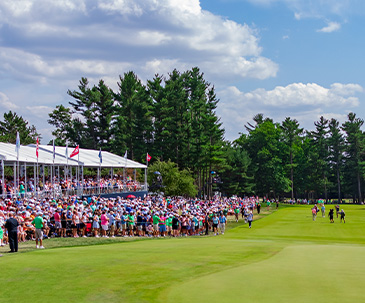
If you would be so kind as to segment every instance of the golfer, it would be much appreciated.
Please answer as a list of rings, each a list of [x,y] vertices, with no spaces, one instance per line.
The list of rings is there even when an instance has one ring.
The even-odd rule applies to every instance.
[[[342,222],[342,220],[345,224],[345,213],[343,209],[341,209],[340,216],[340,222]]]
[[[329,214],[328,215],[330,219],[330,223],[334,223],[334,209],[330,209]]]
[[[321,207],[322,217],[325,217],[325,207],[324,202]]]
[[[247,220],[249,224],[249,228],[251,228],[253,219],[253,213],[251,210],[248,215]]]
[[[316,219],[317,212],[317,208],[315,207],[313,207],[312,210],[312,216],[314,222]]]

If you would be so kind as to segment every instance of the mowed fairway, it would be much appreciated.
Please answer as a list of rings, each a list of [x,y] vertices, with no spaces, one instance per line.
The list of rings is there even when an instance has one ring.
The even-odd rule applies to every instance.
[[[47,249],[12,255],[6,254],[0,261],[0,281],[1,285],[0,302],[194,302],[365,302],[365,296],[362,283],[365,264],[362,260],[365,253],[365,206],[345,206],[347,224],[340,223],[336,218],[334,224],[330,224],[328,218],[317,217],[316,223],[311,220],[310,206],[290,206],[281,208],[269,216],[254,222],[252,230],[240,223],[223,236],[131,241],[113,244],[78,247]]]

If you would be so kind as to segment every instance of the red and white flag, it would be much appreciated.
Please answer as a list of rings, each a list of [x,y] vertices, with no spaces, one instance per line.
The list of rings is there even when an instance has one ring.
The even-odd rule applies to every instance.
[[[39,137],[37,137],[36,144],[36,156],[38,160],[39,154]]]
[[[70,158],[74,157],[75,155],[79,154],[79,144],[73,151],[70,155]]]
[[[148,163],[151,159],[151,156],[147,153],[146,158],[146,159]]]

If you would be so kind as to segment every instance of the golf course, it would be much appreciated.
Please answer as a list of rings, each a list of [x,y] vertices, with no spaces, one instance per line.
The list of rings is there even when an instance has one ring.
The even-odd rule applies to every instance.
[[[7,254],[8,247],[0,249],[4,256],[0,260],[0,302],[209,302],[365,302],[362,279],[365,271],[365,263],[362,259],[365,255],[365,205],[343,205],[346,215],[346,223],[340,223],[340,219],[335,217],[335,222],[331,224],[327,216],[323,218],[318,214],[316,221],[312,220],[311,205],[280,205],[278,210],[265,211],[259,219],[256,215],[251,229],[241,220],[237,223],[230,219],[225,235],[214,236],[153,239],[130,238],[102,239],[52,239],[43,241],[46,249],[36,251],[34,242],[21,243],[18,254]],[[334,206],[326,205],[326,214]]]

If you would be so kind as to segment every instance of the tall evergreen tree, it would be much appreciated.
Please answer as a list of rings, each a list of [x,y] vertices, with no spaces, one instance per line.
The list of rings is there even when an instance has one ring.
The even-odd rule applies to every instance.
[[[287,117],[282,123],[283,139],[286,147],[287,147],[289,155],[290,178],[291,182],[291,198],[294,199],[294,168],[298,165],[294,161],[294,157],[295,151],[299,148],[300,140],[300,136],[303,132],[303,128],[299,128],[299,124],[297,120]]]
[[[343,164],[344,140],[343,135],[339,126],[339,122],[335,119],[331,119],[329,123],[329,135],[328,139],[329,151],[329,158],[332,170],[336,178],[337,188],[338,201],[341,201],[341,172]]]
[[[319,185],[316,189],[317,193],[321,193],[323,189],[324,194],[326,201],[328,198],[328,120],[321,116],[319,121],[316,121],[314,124],[316,129],[309,134],[312,140],[312,145],[314,153],[315,152],[313,160],[313,172],[312,176],[314,179],[314,183]]]
[[[124,146],[128,151],[129,158],[145,162],[145,156],[152,143],[153,128],[152,119],[152,100],[146,88],[134,73],[130,71],[122,76],[121,75],[118,83],[119,91],[114,95],[117,102],[116,109],[116,116],[117,116],[113,131],[114,131],[115,137],[114,151],[119,154],[125,153],[123,152]]]
[[[36,129],[35,125],[29,125],[29,122],[25,120],[22,116],[20,116],[14,112],[10,111],[8,113],[4,113],[4,117],[3,121],[0,121],[0,142],[5,142],[15,144],[16,142],[17,132],[19,132],[20,141],[22,145],[26,145],[31,144],[36,142],[36,138],[40,136]]]
[[[342,124],[342,130],[346,133],[345,150],[345,160],[346,158],[345,166],[345,180],[353,194],[354,198],[355,196],[359,202],[359,203],[363,201],[362,194],[362,177],[364,174],[365,169],[364,154],[365,149],[364,142],[364,135],[361,129],[364,123],[364,119],[357,118],[355,113],[348,113],[348,120]]]
[[[59,146],[65,146],[67,142],[73,144],[76,142],[70,142],[70,133],[72,130],[72,114],[71,109],[66,107],[62,105],[57,105],[55,110],[49,113],[49,118],[47,121],[49,124],[55,127],[55,130],[51,132],[55,139],[55,144]]]

